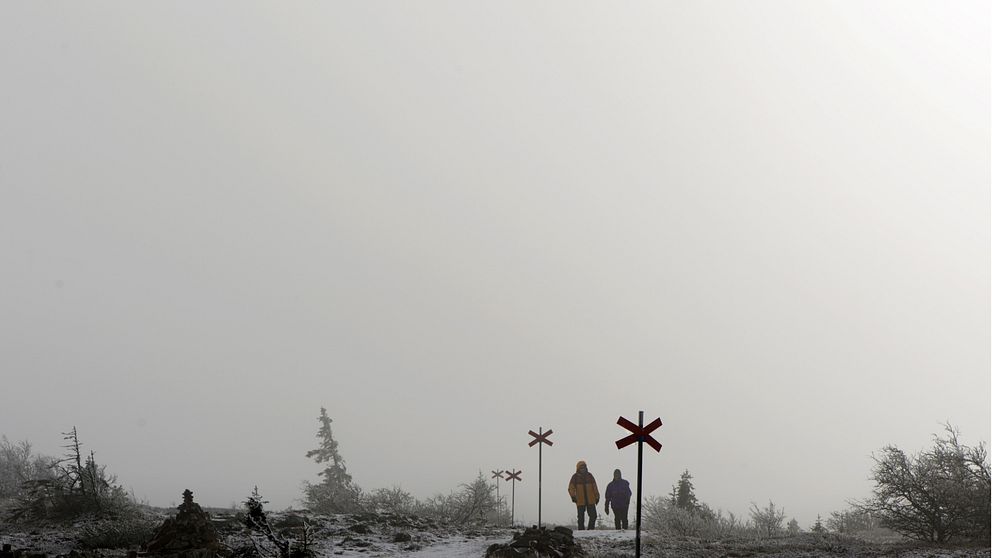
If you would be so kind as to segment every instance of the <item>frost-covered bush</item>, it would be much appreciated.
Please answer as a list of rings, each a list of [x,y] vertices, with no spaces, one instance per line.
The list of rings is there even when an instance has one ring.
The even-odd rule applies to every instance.
[[[990,464],[987,449],[982,442],[973,447],[960,443],[958,431],[949,424],[945,426],[945,437],[934,435],[934,446],[915,454],[908,454],[894,446],[886,446],[875,460],[872,478],[876,484],[871,499],[858,505],[860,510],[879,519],[881,525],[915,539],[937,542],[945,542],[960,539],[988,542],[992,529],[990,507]]]
[[[833,532],[847,534],[859,532],[870,531],[878,527],[878,520],[868,512],[856,507],[845,510],[832,512],[826,522],[826,527]]]
[[[494,516],[497,510],[497,503],[492,488],[480,471],[477,478],[469,483],[462,484],[459,490],[446,495],[438,495],[418,503],[415,508],[415,513],[445,523],[457,525],[486,523]]]
[[[74,427],[70,432],[64,433],[68,451],[64,458],[48,465],[48,476],[28,480],[22,483],[20,493],[9,515],[12,520],[34,520],[41,519],[68,520],[84,515],[93,515],[104,518],[122,518],[133,517],[138,511],[132,499],[122,487],[117,484],[116,477],[107,473],[106,466],[97,463],[93,452],[84,458],[81,451],[77,432]]]
[[[765,537],[772,537],[781,534],[783,530],[782,525],[784,521],[785,515],[784,509],[776,507],[770,499],[768,505],[763,508],[758,508],[757,504],[752,503],[750,512],[752,521],[760,536]]]
[[[361,499],[361,507],[367,511],[376,512],[387,512],[405,514],[413,513],[417,505],[416,499],[409,493],[398,486],[390,488],[380,488],[364,494]]]
[[[0,439],[0,499],[16,498],[24,494],[25,490],[24,483],[34,479],[47,479],[52,477],[51,466],[54,459],[34,453],[31,444],[26,440],[15,442],[10,441],[3,435]]]
[[[646,529],[660,535],[715,540],[732,537],[757,537],[757,532],[753,524],[741,522],[733,513],[724,514],[720,509],[715,511],[708,505],[697,498],[691,474],[686,469],[672,488],[668,498],[648,497],[642,507]]]
[[[648,497],[642,506],[645,528],[654,533],[665,536],[687,537],[714,540],[735,537],[755,537],[755,528],[741,521],[732,513],[724,514],[721,509],[714,512],[707,504],[697,504],[692,509],[681,508],[674,504],[676,500],[657,497]]]
[[[100,548],[115,549],[138,547],[148,542],[155,535],[156,523],[136,513],[132,516],[105,520],[85,525],[81,529],[78,541],[83,548],[92,549]]]

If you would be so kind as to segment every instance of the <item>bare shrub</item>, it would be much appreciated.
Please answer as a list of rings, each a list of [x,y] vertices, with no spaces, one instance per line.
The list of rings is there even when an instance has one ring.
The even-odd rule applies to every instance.
[[[134,516],[138,511],[132,500],[124,489],[117,484],[116,477],[106,472],[106,466],[97,463],[93,451],[83,459],[76,427],[63,435],[68,444],[65,458],[50,464],[48,477],[31,479],[22,483],[20,494],[10,513],[11,521],[41,519],[68,520],[86,514],[91,514],[105,518],[122,518]]]
[[[725,538],[750,536],[754,530],[740,520],[732,513],[724,514],[721,509],[714,512],[705,504],[696,504],[693,510],[682,508],[676,505],[676,500],[672,498],[667,499],[655,496],[647,498],[642,506],[645,529],[660,535],[698,538],[708,540],[716,540]]]
[[[361,500],[361,507],[367,511],[378,512],[387,512],[403,514],[413,513],[417,504],[416,500],[410,493],[397,486],[390,488],[380,488],[368,493],[364,494]]]
[[[84,525],[81,529],[78,541],[81,547],[88,549],[94,549],[98,548],[115,549],[138,547],[148,542],[155,535],[156,525],[153,521],[140,516],[136,516],[101,521]]]
[[[970,447],[960,442],[958,430],[946,423],[944,436],[934,435],[934,447],[911,455],[894,446],[887,446],[881,450],[881,455],[873,458],[876,464],[871,475],[876,484],[871,499],[856,505],[860,510],[878,518],[881,525],[914,539],[941,542],[963,539],[987,542],[990,537],[990,468],[988,451],[983,443]]]
[[[667,510],[664,524],[667,532],[677,536],[688,537],[700,537],[706,528],[705,521],[700,517],[689,510],[677,507],[672,507]]]
[[[832,531],[839,533],[848,534],[873,530],[878,527],[878,519],[872,516],[871,512],[855,507],[845,510],[832,512],[826,522],[826,527]]]
[[[758,508],[757,504],[753,503],[751,505],[750,515],[758,534],[763,537],[772,537],[780,534],[782,530],[782,526],[785,516],[784,509],[777,508],[770,499],[766,508]]]
[[[417,504],[415,509],[416,513],[441,522],[455,525],[474,524],[484,523],[494,516],[497,510],[497,503],[491,487],[480,471],[476,479],[469,483],[462,484],[460,490],[446,495],[437,495]]]
[[[22,496],[26,489],[23,483],[35,479],[47,479],[53,477],[50,468],[54,459],[33,453],[31,444],[26,440],[15,442],[10,441],[3,435],[0,439],[0,499],[15,498]]]
[[[642,503],[642,510],[644,527],[649,530],[659,532],[664,530],[664,525],[665,513],[669,504],[664,498],[657,496],[647,496]]]

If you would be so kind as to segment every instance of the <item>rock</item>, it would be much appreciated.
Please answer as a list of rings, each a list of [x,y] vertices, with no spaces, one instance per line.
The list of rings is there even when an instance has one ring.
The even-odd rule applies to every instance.
[[[408,533],[402,532],[397,532],[393,537],[393,542],[399,543],[400,542],[409,542],[412,540],[412,536]]]
[[[552,530],[545,528],[531,527],[522,532],[516,533],[509,544],[492,544],[486,551],[486,558],[517,558],[522,557],[581,558],[585,556],[582,547],[574,540],[571,529],[563,527],[558,527]]]
[[[357,523],[350,526],[348,529],[353,532],[361,534],[371,534],[371,529],[365,524],[361,523]]]

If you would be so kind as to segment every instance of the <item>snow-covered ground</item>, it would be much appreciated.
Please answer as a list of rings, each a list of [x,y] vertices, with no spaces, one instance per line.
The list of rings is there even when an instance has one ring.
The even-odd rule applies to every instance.
[[[413,558],[439,557],[448,558],[479,558],[484,556],[486,549],[491,545],[496,543],[507,542],[505,538],[488,538],[477,540],[451,540],[414,552],[404,554]]]
[[[493,544],[506,543],[512,538],[513,530],[508,530],[500,536],[491,535],[477,538],[467,538],[462,535],[453,535],[437,540],[434,544],[415,551],[407,551],[393,545],[374,551],[363,551],[356,549],[340,550],[329,552],[328,556],[354,557],[358,556],[373,557],[384,557],[401,556],[411,558],[426,558],[430,557],[447,558],[483,558],[487,548]],[[620,531],[593,530],[595,531],[574,531],[573,535],[585,546],[600,547],[626,542],[632,546],[635,536],[634,530]]]
[[[354,515],[310,516],[308,520],[313,530],[317,555],[321,558],[345,557],[483,558],[490,545],[509,543],[520,529],[487,526],[455,527],[439,524],[428,519],[392,514],[362,514]],[[749,539],[706,540],[667,537],[658,538],[646,531],[642,535],[642,554],[647,557],[675,556],[697,558],[716,558],[724,556],[752,556],[756,558],[801,558],[839,556],[858,556],[896,558],[991,558],[989,548],[940,548],[919,543],[872,543],[846,536],[804,534],[800,536],[753,540]],[[77,546],[83,524],[32,526],[0,522],[0,544],[11,544],[14,548],[50,556],[64,555]],[[572,531],[588,558],[625,558],[634,555],[634,530]],[[217,513],[212,520],[223,543],[235,556],[251,546],[251,534],[230,514]],[[298,512],[271,514],[270,518],[280,532],[289,533],[304,520]],[[96,550],[101,558],[125,558],[128,548],[101,549]]]

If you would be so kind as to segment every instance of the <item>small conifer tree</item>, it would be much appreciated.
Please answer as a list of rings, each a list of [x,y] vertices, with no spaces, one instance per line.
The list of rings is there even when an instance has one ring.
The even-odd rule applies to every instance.
[[[672,499],[671,504],[677,508],[689,511],[693,511],[697,509],[699,504],[694,492],[694,487],[691,481],[692,477],[687,468],[682,474],[679,481],[673,488],[671,496]]]
[[[822,534],[827,532],[827,530],[823,525],[821,516],[818,514],[816,521],[811,530],[813,533]]]

